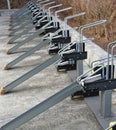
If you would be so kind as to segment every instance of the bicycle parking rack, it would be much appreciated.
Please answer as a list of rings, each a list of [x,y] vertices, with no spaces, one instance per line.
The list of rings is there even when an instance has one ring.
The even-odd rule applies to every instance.
[[[8,44],[14,43],[14,42],[17,39],[20,38],[22,35],[28,34],[30,30],[31,30],[34,28],[38,25],[38,23],[40,23],[41,20],[45,19],[45,17],[44,17],[46,14],[44,8],[40,8],[40,11],[37,13],[37,15],[34,16],[34,17],[32,18],[32,21],[33,21],[34,25],[33,24],[30,25],[29,23],[28,27],[25,28],[24,31],[21,32],[21,33],[19,33],[10,39],[8,42]],[[49,3],[43,5],[43,7],[45,7],[46,5],[51,5],[51,4],[54,4],[55,2],[49,2]],[[15,34],[16,31],[14,31],[12,33],[9,34],[12,35]],[[21,29],[25,27],[21,27]],[[35,22],[35,21],[37,21]],[[44,13],[43,12],[44,12]],[[47,17],[47,16],[46,16]],[[46,18],[47,19],[47,18]]]
[[[87,91],[93,90],[104,91],[108,90],[108,91],[116,88],[116,79],[114,77],[114,71],[113,56],[113,52],[116,45],[114,45],[112,48],[112,60],[111,64],[107,62],[107,65],[102,66],[98,69],[93,72],[95,73],[92,73],[92,71],[96,66],[95,67],[90,69],[85,73],[76,78],[78,79],[77,80],[67,87],[60,91],[54,95],[45,100],[31,109],[27,111],[21,115],[9,122],[0,128],[0,130],[13,130],[19,127],[25,123],[32,119],[38,115],[42,113],[50,108],[63,100],[74,93],[78,91],[80,92],[81,90],[84,94]],[[112,126],[106,129],[107,130],[114,127],[116,125],[112,125]],[[109,108],[108,106],[107,110]],[[116,41],[114,42],[115,43],[116,43]],[[109,60],[109,57],[108,58]]]
[[[50,41],[48,40],[44,41],[46,40],[44,40],[42,41],[34,47],[30,49],[28,49],[30,50],[26,52],[11,62],[4,66],[4,70],[8,70],[9,69],[13,67],[11,66],[13,66],[21,61],[32,54],[36,51],[40,49],[44,46],[48,44]],[[62,33],[62,30],[59,29],[59,30],[55,32],[55,33],[50,36],[51,38],[50,39],[52,43],[53,41],[54,36],[56,36],[57,35]],[[57,20],[53,21],[56,23],[54,24],[57,29],[59,27],[55,25],[55,24],[59,23],[55,21]],[[71,40],[68,36],[68,40],[65,41],[66,42],[67,41],[67,43],[71,41]],[[71,8],[66,8],[64,9],[62,10],[64,11],[68,9],[69,9]],[[54,40],[60,40],[55,37],[56,39]],[[82,14],[77,14],[80,15]]]
[[[4,70],[8,70],[8,69],[11,69],[15,65],[29,56],[32,55],[33,53],[36,52],[37,50],[40,50],[43,47],[49,44],[51,42],[52,35],[50,39],[48,38],[48,39],[44,39],[44,37],[42,38],[42,40],[40,41],[40,43],[35,46],[35,47],[30,48],[27,52],[25,52],[25,53],[18,57],[16,59],[10,62],[11,62],[4,66]],[[54,33],[54,35],[57,34],[61,30],[60,29]],[[52,34],[53,35],[53,34]]]
[[[55,56],[49,59],[43,63],[39,65],[33,69],[17,79],[6,86],[2,88],[1,89],[0,93],[2,94],[6,93],[17,86],[33,76],[34,75],[38,73],[47,67],[55,62],[60,58],[59,54],[56,54]],[[99,21],[97,22],[93,22],[95,23],[88,24],[84,26],[81,26],[80,29],[83,28],[81,29],[88,27],[89,27],[100,24],[101,23],[105,21]],[[80,41],[81,44],[83,39],[82,38],[82,33],[79,35],[81,35],[80,38],[81,43]],[[79,72],[77,73],[80,73],[80,69],[79,67]],[[83,71],[82,69],[81,72]],[[80,32],[82,32],[81,30]]]
[[[42,41],[34,47],[32,48],[28,51],[23,54],[11,62],[4,66],[4,70],[8,70],[8,69],[12,68],[12,66],[16,65],[18,63],[35,52],[36,51],[40,49],[44,46],[48,44],[50,42],[50,43],[54,43],[54,42],[57,43],[58,42],[60,44],[64,44],[65,45],[69,43],[70,41],[71,43],[71,37],[65,35],[65,36],[59,35],[60,34],[64,34],[64,30],[66,33],[67,29],[66,32],[63,28],[63,30],[59,30],[54,33],[50,39],[51,39],[51,42],[50,41],[50,40]],[[66,20],[65,19],[65,24],[66,24],[68,19],[70,18],[71,19],[72,18],[81,16],[85,14],[86,13],[78,13],[80,14],[76,14],[72,16],[69,16],[65,18]],[[64,11],[68,9],[71,9],[69,8],[65,8],[67,9],[59,10],[60,11]],[[59,23],[55,21],[54,20],[55,24],[56,24],[55,27],[58,28],[57,24],[55,23]],[[59,36],[60,36],[61,40],[59,42]],[[61,49],[61,45],[60,48],[58,48],[59,51]],[[53,50],[52,51],[53,53]],[[55,51],[56,53],[56,50]]]
[[[10,54],[16,52],[17,49],[25,44],[30,41],[31,41],[36,37],[43,33],[45,34],[49,32],[54,32],[58,30],[59,28],[58,26],[57,28],[53,26],[50,25],[54,23],[54,20],[53,20],[51,21],[50,22],[46,24],[38,30],[31,35],[29,35],[31,36],[22,41],[18,44],[13,47],[7,51],[7,54]],[[62,5],[63,4],[58,4],[60,5],[56,5],[48,8],[50,9],[53,8],[51,9],[58,7]],[[49,13],[50,15],[50,12]]]
[[[72,16],[65,17],[64,22],[65,24],[63,28],[62,33],[58,34],[60,35],[55,37],[52,39],[52,45],[49,46],[48,50],[49,54],[52,54],[53,52],[53,54],[58,52],[61,48],[63,48],[66,44],[71,42],[71,37],[69,35],[69,30],[67,30],[67,26],[66,28],[67,22],[68,20],[76,17],[82,16],[86,13],[85,12],[81,12],[83,13],[76,14]],[[55,13],[55,17],[57,17],[57,13],[65,11],[66,10],[60,10]],[[59,26],[57,24],[56,22],[56,26]],[[70,9],[72,8],[67,8]]]
[[[34,75],[38,73],[50,65],[57,61],[60,57],[59,53],[58,55],[57,53],[56,55],[49,59],[43,63],[39,65],[30,71],[25,74],[14,81],[6,86],[2,88],[1,87],[0,93],[2,94],[6,93],[12,89],[25,81],[30,78]],[[82,13],[80,14],[78,14],[78,16],[80,16],[84,14]],[[30,54],[30,52],[33,52],[33,50],[27,53]],[[77,15],[77,14],[73,16],[74,18],[74,16],[77,17]],[[36,47],[33,48],[36,50]],[[16,60],[13,62],[16,63]],[[24,55],[23,56],[24,58]],[[7,67],[8,69],[8,66]]]
[[[110,90],[105,90],[100,92],[100,96],[99,98],[97,97],[93,99],[86,99],[86,101],[90,108],[93,112],[95,115],[97,119],[101,125],[105,130],[110,130],[110,127],[106,129],[106,128],[110,122],[112,122],[116,121],[116,116],[113,112],[112,114],[112,91]],[[105,69],[103,67],[102,72],[106,73],[102,76],[107,80],[114,79],[114,69],[115,69],[113,65],[114,64],[114,60],[116,60],[114,54],[114,50],[116,47],[116,41],[109,43],[107,47],[108,56],[107,61],[104,57],[103,61],[99,61],[98,59],[97,63],[98,62],[96,66],[99,68],[103,66],[106,66]],[[115,130],[116,126],[116,125],[111,129]],[[111,58],[110,55],[110,47],[111,49]],[[97,73],[101,73],[100,71]],[[107,63],[107,64],[104,63],[108,62]],[[96,102],[96,103],[93,102],[97,101]],[[104,86],[105,88],[105,83]],[[100,104],[99,102],[100,99]],[[99,116],[100,115],[102,116]]]
[[[25,15],[28,16],[29,15],[32,19],[35,13],[35,17],[41,9],[41,7],[36,5],[37,4],[32,4],[34,5],[28,5],[24,11],[26,12],[27,10],[29,13]],[[15,24],[14,22],[12,23],[14,27],[20,23],[21,22],[23,22],[23,18],[26,17],[22,15],[20,19],[20,17],[16,17],[15,20]],[[25,21],[24,20],[24,22],[25,22]]]
[[[18,34],[18,39],[22,35],[26,34],[28,31],[32,30],[34,28],[34,26],[36,26],[37,25],[37,21],[40,20],[40,18],[42,18],[45,15],[45,13],[43,13],[43,11],[45,12],[44,9],[42,7],[37,7],[37,11],[36,12],[37,14],[33,17],[29,15],[30,17],[32,17],[32,22],[33,20],[36,19],[36,25],[28,25],[28,27],[26,27],[26,29],[24,31],[26,30],[27,32],[22,32]],[[9,34],[12,35],[15,34],[15,32],[16,32],[23,29],[23,28],[25,28],[25,25],[27,25],[27,22],[25,22],[25,24],[22,26],[22,24],[20,25],[19,21],[18,24],[20,25],[20,28],[17,29],[16,30],[14,30]],[[13,41],[15,41],[17,38],[14,39],[12,39],[8,43],[13,43]],[[55,2],[50,2],[44,5],[49,5],[55,3]],[[30,14],[32,14],[33,13],[32,8],[29,9],[30,10]],[[30,20],[28,20],[30,24]],[[40,21],[38,22],[39,23]],[[22,19],[23,19],[23,18]],[[36,19],[37,18],[37,19]]]
[[[34,18],[37,17],[39,13],[38,12],[40,11],[41,7],[35,7],[38,5],[35,4],[33,8],[33,5],[30,5],[27,7],[31,10],[29,11],[33,13],[32,17],[34,15],[33,19]],[[50,3],[45,4],[47,5],[48,4],[49,5],[55,3],[55,2],[49,2],[49,0],[45,0],[45,1],[40,2],[42,1],[39,2],[42,3],[48,2]],[[15,20],[19,23],[19,19],[18,22],[17,19]],[[15,32],[14,29],[12,33],[14,33]],[[22,24],[20,28],[22,28],[25,26],[22,27]],[[28,22],[24,23],[27,24],[27,23]],[[23,20],[24,22],[24,17]],[[16,32],[17,30],[18,30],[17,28]],[[22,16],[23,16],[23,15],[22,14]],[[18,25],[18,24],[17,23],[17,25]]]
[[[97,26],[105,23],[107,21],[105,20],[102,20],[98,21],[91,23],[83,25],[79,27],[79,43],[76,44],[75,48],[77,54],[78,53],[79,53],[83,55],[86,55],[85,47],[85,43],[83,43],[83,30],[87,28],[94,27],[92,26]],[[77,76],[78,77],[83,74],[83,60],[80,60],[76,61],[73,56],[73,58],[72,58],[71,56],[72,60],[71,58],[72,62],[70,62],[76,66]],[[80,95],[83,95],[85,97],[95,96],[99,94],[99,91],[97,90],[92,91],[94,90],[90,91],[92,90],[88,91],[90,90],[86,91],[87,92]],[[79,97],[79,93],[78,92],[74,93],[72,96],[71,94],[71,99],[75,99],[78,95]],[[73,50],[74,51],[70,53],[74,53],[75,51]],[[69,52],[68,56],[70,54]],[[70,59],[69,57],[68,60]],[[70,63],[69,61],[68,63]]]
[[[39,16],[41,14],[41,18],[46,14],[43,13],[44,9],[40,6],[40,7],[36,7],[36,10],[33,10],[32,6],[30,9],[28,6],[27,10],[29,10],[31,12],[29,14],[30,17],[32,17],[32,20],[37,18],[36,17],[39,18],[38,20],[40,19],[40,16]],[[20,22],[20,20],[17,22],[17,25],[20,25],[20,27],[17,29],[16,30],[13,30],[11,34],[14,34],[16,31],[18,31],[19,29],[23,29],[25,27],[25,25],[27,25],[27,21],[26,22],[24,20]],[[49,3],[47,3],[49,5],[55,3],[55,2],[49,2]],[[20,25],[20,23],[25,22],[25,25],[23,27],[22,24]],[[34,13],[37,13],[34,15]],[[23,17],[22,19],[24,19]],[[36,22],[38,21],[36,20]],[[44,1],[45,2],[45,1]],[[46,5],[46,4],[45,4]],[[38,16],[39,16],[39,17]],[[28,20],[29,21],[29,20]],[[16,26],[16,25],[15,25]]]
[[[31,7],[28,7],[28,10],[30,11],[29,16],[30,16],[30,13],[33,14],[31,17],[33,17],[32,19],[37,17],[37,16],[40,15],[40,13],[42,13],[40,10],[42,10],[42,8],[41,7],[36,7],[36,5],[35,6],[36,9],[33,9],[32,6]],[[24,21],[24,25],[21,24],[21,26],[18,29],[16,28],[17,29],[12,31],[12,33],[11,33],[12,35],[20,29],[24,28],[26,24],[27,25],[27,21],[25,22],[23,17],[23,21],[18,20],[18,23],[15,26],[17,25],[20,25],[20,22],[23,22]],[[42,3],[49,2],[49,3],[46,4],[47,5],[47,4],[49,5],[55,3],[55,2],[49,2],[49,0],[48,1],[42,1]],[[30,22],[28,22],[29,24]],[[21,19],[22,20],[22,18]],[[39,18],[39,19],[41,19]],[[34,15],[35,14],[35,15]],[[41,16],[42,17],[42,16]],[[29,20],[28,20],[29,21]],[[20,22],[19,22],[20,21]]]
[[[85,44],[83,40],[83,36],[82,33],[83,29],[94,26],[105,23],[106,21],[107,20],[102,20],[100,21],[95,22],[88,24],[84,25],[80,27],[79,28],[80,32],[79,30],[80,34],[80,40],[79,42],[75,42],[68,45],[70,46],[66,47],[69,49],[65,49],[62,53],[61,58],[60,60],[56,62],[56,67],[58,71],[67,70],[73,70],[73,69],[75,70],[76,68],[76,64],[78,68],[77,69],[77,74],[78,76],[82,74],[83,72],[83,65],[82,63],[78,66],[78,61],[79,63],[81,59],[81,62],[83,61],[82,60],[87,59],[87,52],[85,50]],[[86,93],[78,92],[74,93],[71,97],[71,99],[74,99],[80,95],[82,96],[83,95],[84,97],[97,96],[99,93],[99,91],[93,90],[95,91],[91,90],[93,91],[86,91]],[[79,46],[80,44],[81,46]],[[78,48],[80,47],[80,49]]]
[[[24,21],[25,17],[29,16],[28,15],[31,11],[30,12],[29,8],[33,10],[33,8],[34,10],[33,5],[35,8],[36,4],[35,5],[34,2],[32,7],[31,3],[29,7],[29,5],[25,6],[25,7],[20,15],[20,12],[19,15],[17,11],[17,15],[13,18],[12,17],[12,21],[10,21],[11,23],[10,24],[12,28],[12,30],[15,26],[19,25],[19,23]],[[30,8],[31,6],[32,8]],[[23,19],[22,20],[22,18],[23,18]]]
[[[76,57],[76,55],[75,51],[77,51],[80,43],[81,43],[82,47],[82,51],[77,54],[79,55],[80,53],[80,56],[87,58],[86,54],[87,56],[87,53],[85,51],[85,43],[82,42],[84,42],[82,38],[83,37],[82,32],[84,28],[86,28],[97,25],[97,23],[98,23],[99,26],[99,21],[98,22],[97,22],[96,22],[81,26],[79,29],[80,36],[80,40],[79,42],[75,42],[69,45],[68,49],[63,52],[61,59],[56,63],[56,67],[58,71],[66,70],[64,71],[76,69],[76,61],[77,61],[75,57]],[[100,21],[102,24],[104,21]]]
[[[47,20],[45,20],[40,22],[40,25],[39,26],[36,26],[36,29],[40,29],[41,28],[41,26],[44,26],[44,25],[49,24],[50,25],[50,27],[47,27],[43,33],[44,34],[48,33],[48,32],[54,32],[57,31],[57,29],[59,29],[59,22],[57,22],[58,25],[57,28],[54,23],[55,23],[54,19],[52,18],[53,16],[51,17],[51,11],[50,10],[62,6],[62,4],[55,5],[48,8],[48,17],[47,17]],[[52,19],[53,19],[53,20]],[[51,21],[51,22],[50,21]],[[50,22],[50,23],[49,23]]]
[[[7,43],[7,44],[11,44],[15,43],[15,39],[16,40],[22,36],[30,33],[29,31],[30,31],[34,28],[36,28],[34,27],[38,24],[37,23],[34,25],[32,24],[30,20],[28,21],[30,21],[29,24],[27,22],[25,27],[25,25],[22,27],[21,25],[20,29],[18,29],[14,31],[14,30],[11,32],[10,32],[9,36],[13,36],[12,37]],[[41,16],[40,19],[42,16],[41,14]],[[23,28],[23,32],[22,30]]]
[[[10,43],[13,43],[16,39],[20,38],[22,35],[27,34],[31,30],[34,28],[34,25],[28,25],[28,27],[26,27],[26,29],[24,29],[24,31],[21,32],[21,33],[18,33],[18,35],[15,35],[13,38],[11,38],[11,40],[8,43],[10,44]],[[18,21],[18,23],[17,24],[21,26],[18,29],[14,30],[10,33],[10,35],[14,35],[16,32],[22,30],[23,28],[25,28],[25,23],[24,26],[22,26],[22,22],[20,22]],[[41,14],[41,9],[38,11],[39,16]],[[40,18],[44,16],[42,14]],[[30,11],[30,13],[33,13]],[[26,22],[26,25],[27,25],[27,22]],[[32,16],[30,16],[31,18]],[[29,21],[31,23],[31,21]],[[31,9],[30,9],[31,10]],[[35,16],[36,17],[36,16]],[[22,18],[23,19],[23,18]],[[30,18],[29,18],[30,19]],[[21,24],[21,25],[20,25]]]
[[[27,7],[30,7],[28,8],[33,7],[34,10],[34,5],[37,6],[35,5],[41,2],[42,1],[46,1],[44,0],[38,0],[37,2],[33,1],[34,2],[30,1],[23,7],[17,11],[11,16],[11,20],[14,20],[12,22],[15,24],[17,24],[17,23],[21,17],[23,17],[29,13],[30,12],[26,11]],[[49,1],[50,0],[48,0],[48,1]],[[15,20],[15,23],[14,22]]]
[[[107,90],[109,91],[101,91],[100,95],[101,109],[101,113],[103,117],[110,117],[112,114],[111,109],[112,103],[112,99],[111,101],[112,97],[112,90]],[[115,59],[114,58],[114,48],[116,48],[116,41],[109,43],[107,47],[107,51],[108,55],[107,58],[108,56],[107,62],[107,66],[106,70],[105,70],[107,74],[106,79],[107,80],[115,78],[114,77],[114,71],[113,73],[114,69],[113,64],[115,63],[113,63]],[[111,46],[111,55],[112,57],[110,57],[110,48]],[[110,58],[111,58],[111,67],[109,67],[110,65]],[[110,73],[110,77],[109,75]]]

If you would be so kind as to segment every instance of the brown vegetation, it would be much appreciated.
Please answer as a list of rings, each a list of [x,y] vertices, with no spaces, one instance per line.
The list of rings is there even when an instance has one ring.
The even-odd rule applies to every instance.
[[[58,3],[62,3],[66,6],[68,7],[71,6],[73,7],[73,10],[70,14],[73,12],[73,14],[79,13],[84,11],[87,14],[83,17],[77,18],[70,22],[68,23],[72,26],[78,26],[92,22],[99,20],[106,19],[107,21],[108,22],[104,25],[98,26],[92,28],[86,29],[84,33],[87,37],[91,37],[91,36],[95,38],[95,42],[103,48],[106,49],[107,43],[111,42],[116,40],[116,1],[114,0],[54,0]],[[64,18],[66,15],[63,14]]]
[[[30,0],[10,0],[11,4],[11,8],[13,9],[14,8],[21,8],[24,4],[28,2]],[[0,0],[0,9],[7,9],[7,0]]]

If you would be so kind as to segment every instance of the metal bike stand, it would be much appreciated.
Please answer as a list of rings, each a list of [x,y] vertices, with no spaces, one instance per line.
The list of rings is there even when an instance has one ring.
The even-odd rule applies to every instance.
[[[53,1],[48,3],[47,3],[43,5],[43,9],[45,10],[45,6],[51,5],[56,3]]]
[[[79,32],[80,38],[79,36],[80,40],[79,38],[80,46],[79,44],[80,48],[79,46],[77,51],[79,52],[83,51],[83,45],[82,47],[83,39],[83,34],[82,33],[84,29],[95,26],[102,24],[106,22],[106,20],[99,20],[101,21],[92,22],[94,23],[86,24],[84,25],[79,27]],[[83,75],[83,62],[81,61],[77,61],[77,77],[81,75],[82,73]]]
[[[26,26],[30,23],[30,19],[31,15],[30,17],[31,13],[30,15],[31,11],[28,16],[27,14],[26,16],[19,19],[17,23],[12,25],[10,23],[10,32],[11,30],[10,34],[12,34],[12,35],[19,31],[23,28],[28,27]],[[29,11],[28,9],[27,11]]]
[[[71,7],[67,7],[69,8],[65,8],[60,10],[55,11],[55,18],[54,16],[55,22],[55,26],[57,27],[58,26],[57,23],[58,13],[59,13],[70,10],[71,9],[73,8]]]
[[[106,20],[101,20],[99,21],[98,21],[91,23],[83,25],[79,27],[79,42],[76,46],[77,53],[78,52],[83,52],[83,33],[82,33],[84,29],[98,25],[102,24],[106,22]],[[78,77],[83,74],[83,60],[79,60],[75,63],[77,64],[76,69],[77,73],[77,77]],[[72,95],[72,98],[73,100],[75,95],[76,97],[76,93]]]
[[[112,89],[116,88],[115,83],[116,85],[116,79],[108,79],[110,80],[104,79],[105,74],[104,71],[99,73],[97,73],[105,67],[101,67],[93,73],[90,74],[90,73],[93,68],[91,69],[87,72],[81,75],[77,78],[76,82],[74,82],[70,85],[62,90],[58,92],[52,96],[40,103],[34,107],[22,114],[16,118],[7,123],[3,126],[0,129],[1,130],[14,130],[22,125],[35,117],[44,112],[50,108],[63,100],[74,93],[79,91],[83,91],[84,92],[90,90],[96,90],[96,89],[100,91],[108,90],[112,90]],[[106,72],[106,78],[107,76],[108,72],[107,74]],[[111,67],[112,69],[112,64]]]
[[[25,18],[25,15],[27,15],[31,11],[28,9],[28,7],[25,7],[23,11],[25,13],[26,12],[26,14],[24,15],[24,14],[21,13],[21,16],[18,15],[17,17],[15,18],[16,20],[19,24],[20,18],[23,21],[24,18]],[[17,22],[16,25],[18,25]],[[23,17],[23,20],[22,17]],[[28,10],[29,10],[29,11]],[[28,12],[28,13],[27,12]]]
[[[26,18],[24,17],[27,17],[30,12],[31,11],[27,8],[24,9],[26,10],[23,10],[24,13],[20,15],[19,15],[10,21],[11,23],[11,27],[15,27],[16,26],[22,21],[24,21],[22,20]]]
[[[9,91],[17,86],[25,81],[30,78],[34,75],[38,73],[47,67],[55,62],[60,58],[59,54],[56,54],[56,55],[49,59],[43,63],[39,65],[33,69],[22,76],[17,79],[6,86],[1,89],[1,93],[3,93],[2,89],[3,91],[4,89],[4,93],[5,93]],[[76,15],[72,16],[73,18],[74,16],[77,17],[77,13]],[[78,14],[78,16],[82,15],[83,14]]]
[[[80,91],[81,89],[81,88],[77,82],[75,82],[73,83],[61,91],[52,96],[41,103],[37,105],[31,109],[19,116],[13,120],[9,122],[0,128],[0,130],[14,130],[22,125],[32,119],[38,115],[42,113],[56,104],[60,102],[71,95],[73,93],[77,91]]]
[[[34,47],[31,48],[26,52],[17,58],[6,65],[4,66],[4,70],[7,70],[11,68],[18,63],[26,58],[31,55],[38,50],[39,50],[43,47],[47,45],[48,45],[48,44],[50,41],[49,37],[47,40],[46,39],[45,41],[43,37],[42,39],[39,44],[38,44]],[[52,36],[56,35],[60,30],[60,29],[57,31],[53,34],[52,33],[51,39],[52,37]]]
[[[41,12],[43,16],[44,15],[46,15],[42,13],[43,9],[42,7],[38,7],[40,8],[36,7],[38,8],[37,11],[36,15],[30,17],[32,17],[32,21],[34,19],[39,15],[40,15]],[[32,11],[31,14],[33,13]],[[52,1],[52,3],[53,3],[53,2]],[[47,4],[48,4],[48,3],[47,2]]]
[[[28,34],[30,30],[32,30],[36,25],[37,27],[37,24],[43,19],[40,19],[37,23],[33,25],[34,24],[29,25],[28,28],[24,29],[24,31],[20,33],[19,33],[13,37],[8,41],[8,44],[10,44],[14,42],[15,40],[19,38],[23,35]],[[51,2],[46,4],[43,6],[49,5],[54,3],[55,2]],[[39,15],[42,17],[44,17],[44,15]],[[13,34],[11,33],[9,34],[13,35],[15,32],[13,32]],[[44,9],[43,10],[45,13]],[[40,13],[42,13],[41,11]],[[36,16],[37,18],[37,15]]]
[[[40,7],[37,7],[35,6],[36,9],[33,10],[33,7],[29,8],[27,6],[27,9],[25,9],[25,12],[29,11],[29,14],[27,16],[29,15],[31,18],[32,13],[37,12],[40,10]],[[14,27],[17,25],[19,25],[20,22],[24,22],[25,17],[23,15],[23,18],[19,18],[21,19],[17,18],[18,20]],[[14,31],[14,30],[13,29],[13,31]]]
[[[7,51],[7,54],[10,54],[14,52],[20,47],[27,43],[27,42],[31,41],[36,37],[43,33],[47,27],[48,26],[54,21],[51,21],[45,25],[31,35],[29,35],[31,36],[22,41],[18,44],[13,47]],[[61,6],[61,4],[53,6],[52,6],[48,8],[49,10],[57,7]],[[51,17],[50,14],[50,10],[49,13],[48,18]]]
[[[58,35],[52,39],[52,43],[49,47],[48,50],[49,54],[55,54],[56,53],[67,44],[71,42],[71,39],[70,34],[68,29],[66,28],[69,28],[65,26],[67,26],[67,21],[70,19],[84,15],[86,13],[78,13],[80,14],[75,14],[64,18],[64,23],[62,28],[62,32]],[[57,13],[58,13],[72,9],[71,7],[65,9],[59,10],[55,13],[55,19],[54,17],[55,21],[57,20]],[[55,23],[56,28],[58,26],[57,23],[56,21]]]
[[[25,58],[29,56],[34,53],[34,52],[38,50],[45,45],[47,45],[49,43],[47,42],[44,41],[40,43],[39,44],[32,48],[27,52],[17,58],[8,64],[4,66],[5,71],[6,70],[12,68],[12,66],[13,66],[21,61]],[[78,14],[68,17],[65,18],[65,23],[66,21],[65,25],[67,22],[67,20],[72,18],[81,16],[85,13],[82,13]],[[57,30],[55,34],[54,32],[54,35],[58,33]],[[45,42],[45,44],[43,43]],[[68,7],[68,9],[69,9],[69,8]],[[65,10],[66,10],[66,9],[65,8]],[[61,11],[61,10],[60,9],[60,11]],[[64,10],[63,9],[63,11],[64,11]]]
[[[49,18],[48,16],[49,20],[51,20],[50,14],[51,16],[51,11],[49,10],[62,6],[64,4],[57,4],[59,5],[55,5],[53,6],[48,8],[48,14]]]
[[[26,52],[11,62],[4,66],[5,71],[6,70],[12,68],[12,66],[16,65],[18,63],[27,57],[31,55],[36,51],[40,49],[44,46],[48,44],[49,42],[49,40],[45,41],[47,40],[43,41],[42,41],[34,47],[30,49],[28,49],[30,50]],[[57,35],[61,30],[60,29],[57,31],[53,34],[52,34],[51,38],[55,35]],[[67,8],[65,9],[59,11],[64,11],[69,9],[71,8]],[[59,12],[58,10],[57,12]]]
[[[42,1],[42,3],[47,2],[47,1]],[[23,28],[26,25],[26,23],[23,25]],[[54,2],[50,2],[50,3],[54,3]],[[16,32],[18,29],[15,31]],[[14,30],[13,30],[14,33]],[[48,5],[50,5],[48,4]],[[49,1],[48,1],[49,2]],[[39,7],[40,8],[40,7]],[[38,10],[38,9],[37,9]],[[24,18],[23,18],[24,19]],[[23,20],[24,21],[24,20]],[[22,27],[21,27],[22,28]]]
[[[25,12],[25,8],[26,10],[27,6],[31,5],[32,3],[35,4],[31,1],[29,2],[20,9],[13,14],[12,17],[13,19],[18,18],[21,14],[22,16]],[[38,2],[39,2],[39,1],[38,0]]]
[[[62,26],[62,28],[61,32],[57,33],[59,34],[53,37],[51,42],[48,48],[48,53],[51,54],[56,54],[62,47],[63,49],[63,45],[64,47],[66,43],[67,44],[71,42],[71,38],[69,32],[69,30],[65,30],[68,31],[68,36],[66,37],[65,35],[63,38],[64,26]],[[73,8],[71,7],[67,7],[69,8],[65,8],[60,10],[55,11],[54,22],[54,27],[57,28],[59,27],[57,26],[59,26],[57,21],[58,21],[57,17],[58,18],[57,14],[61,12],[67,11]]]
[[[20,30],[23,30],[21,29],[26,27],[27,30],[29,26],[29,30],[31,28],[30,25],[27,24],[31,22],[28,20],[28,23],[26,20],[23,25],[21,22],[21,26],[19,28],[13,29],[13,31],[8,35],[10,36],[14,34],[16,34],[14,33]],[[38,9],[36,9],[40,11],[39,12],[42,10]],[[24,22],[24,18],[22,18],[23,20]],[[36,14],[39,15],[39,13]],[[21,34],[23,34],[22,31]],[[19,36],[21,35],[19,34],[18,34]],[[11,43],[10,41],[9,43]],[[40,8],[40,7],[39,6],[39,8]],[[29,17],[29,16],[28,15],[28,17]],[[36,16],[35,15],[35,17],[36,17]],[[19,24],[20,24],[20,23],[19,22]],[[27,27],[27,25],[28,25],[28,26]],[[33,26],[32,25],[32,27],[33,27]],[[12,41],[12,40],[11,39],[11,41]]]
[[[40,5],[50,1],[51,0],[43,0],[45,1],[40,1],[39,4]]]
[[[103,128],[104,129],[106,129],[110,123],[111,122],[116,121],[116,113],[112,113],[112,91],[110,90],[105,90],[100,92],[100,96],[99,97],[95,97],[92,99],[85,98],[87,99],[85,99],[88,105],[95,115],[97,119]],[[107,57],[107,61],[104,62],[107,62],[106,67],[106,80],[113,80],[114,78],[114,74],[112,73],[116,71],[114,71],[114,67],[113,63],[115,59],[116,60],[114,57],[114,50],[116,46],[116,41],[109,43],[107,47],[107,53],[108,53]],[[111,48],[111,58],[109,54],[110,52],[110,46]],[[107,84],[104,84],[104,88],[106,85]],[[111,87],[111,85],[108,86]],[[110,66],[112,67],[109,67]]]

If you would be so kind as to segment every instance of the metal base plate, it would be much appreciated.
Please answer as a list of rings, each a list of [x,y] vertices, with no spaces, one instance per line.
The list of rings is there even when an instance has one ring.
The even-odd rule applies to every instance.
[[[110,122],[115,121],[116,121],[116,114],[113,114],[112,112],[112,116],[107,118],[102,117],[100,113],[100,97],[98,96],[93,97],[92,98],[90,97],[84,98],[90,109],[91,109],[95,116],[97,120],[104,130],[105,129],[109,126],[109,124]],[[71,70],[73,71],[68,71],[68,73],[72,81],[75,81],[76,79],[76,70]]]
[[[101,116],[100,109],[100,98],[101,97],[97,96],[95,97],[89,98],[91,97],[85,98],[85,100],[89,107],[91,109],[95,116],[98,121],[103,128],[103,129],[107,129],[105,128],[109,127],[109,123],[115,121],[116,121],[116,114],[113,114],[112,112],[112,116],[107,118],[103,118],[105,117]]]

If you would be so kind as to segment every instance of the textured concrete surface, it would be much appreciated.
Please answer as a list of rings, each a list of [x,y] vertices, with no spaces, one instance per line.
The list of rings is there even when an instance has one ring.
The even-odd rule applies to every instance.
[[[4,96],[0,95],[0,126],[4,125],[6,123],[24,112],[42,101],[53,94],[62,89],[71,83],[71,81],[67,74],[68,73],[58,73],[55,68],[53,64],[51,66],[44,70],[27,81],[20,85],[16,88],[12,90],[12,92],[5,95]],[[84,100],[80,100],[72,101],[69,97],[62,102],[30,121],[19,128],[16,129],[19,130],[72,130],[102,130],[102,129],[96,120],[93,114],[88,107]],[[8,27],[9,17],[5,17],[1,16],[0,19],[0,60],[1,58],[0,67],[0,85],[1,87],[6,85],[31,69],[40,63],[41,63],[50,57],[47,52],[47,47],[42,48],[40,51],[38,51],[28,58],[21,62],[13,69],[6,71],[3,70],[4,64],[8,63],[17,57],[22,54],[22,50],[26,51],[31,47],[35,45],[39,42],[41,38],[39,37],[19,49],[19,53],[8,55],[5,54],[5,51],[13,46],[14,45],[10,45],[6,44],[9,39],[11,39],[6,35],[9,33],[7,29],[10,27]]]

